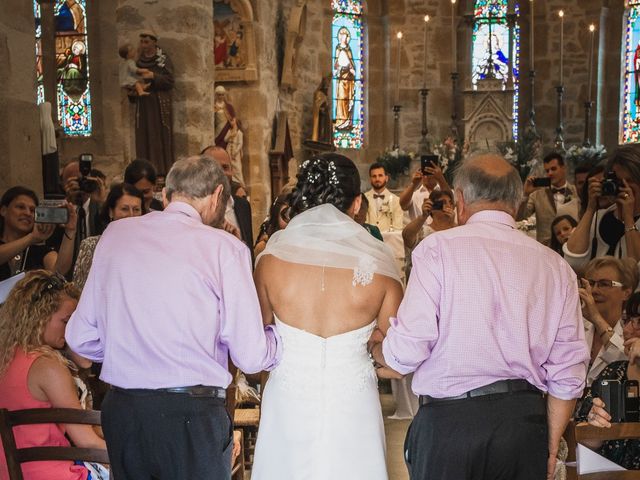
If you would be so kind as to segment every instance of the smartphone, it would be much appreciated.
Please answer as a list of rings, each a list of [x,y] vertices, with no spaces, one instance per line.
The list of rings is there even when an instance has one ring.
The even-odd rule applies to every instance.
[[[533,179],[533,186],[536,187],[550,187],[551,185],[551,179],[547,177],[537,177]]]
[[[424,175],[428,175],[427,171],[426,173],[426,168],[431,168],[439,165],[439,156],[437,155],[422,155],[421,158],[421,170]]]
[[[44,205],[35,207],[35,223],[60,224],[66,224],[69,220],[68,211],[66,207]]]
[[[640,390],[638,381],[634,380],[627,380],[625,383],[626,393],[625,402],[625,409],[624,422],[640,422]]]
[[[611,422],[619,423],[624,421],[625,408],[624,403],[625,392],[623,390],[623,386],[619,380],[613,379],[602,379],[597,382],[595,391],[605,404],[605,409],[611,416]]]
[[[431,210],[434,211],[443,210],[443,206],[444,202],[441,200],[437,200],[432,203],[432,207]]]
[[[84,177],[90,176],[92,168],[92,162],[93,158],[92,154],[88,153],[82,153],[79,158],[79,168],[81,176]]]

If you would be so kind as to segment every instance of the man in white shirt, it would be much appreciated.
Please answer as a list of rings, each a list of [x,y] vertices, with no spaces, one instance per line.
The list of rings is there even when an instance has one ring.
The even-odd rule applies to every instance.
[[[370,180],[372,189],[366,192],[365,195],[369,202],[369,207],[366,218],[366,223],[376,225],[382,233],[393,231],[402,231],[403,227],[403,213],[398,196],[392,193],[386,188],[389,178],[384,165],[377,163],[373,163],[369,169]]]
[[[411,222],[422,215],[422,207],[425,199],[428,199],[432,191],[440,189],[445,190],[451,190],[439,166],[427,167],[424,173],[419,169],[415,172],[410,183],[399,196],[400,204],[402,210],[407,211]]]

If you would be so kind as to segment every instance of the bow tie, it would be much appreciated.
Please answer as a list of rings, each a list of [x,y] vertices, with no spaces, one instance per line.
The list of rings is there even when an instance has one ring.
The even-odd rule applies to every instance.
[[[374,192],[373,197],[375,199],[384,199],[385,197],[385,195],[383,194],[375,194]]]
[[[551,188],[552,193],[554,194],[559,193],[563,195],[566,195],[567,191],[567,189],[565,188]]]

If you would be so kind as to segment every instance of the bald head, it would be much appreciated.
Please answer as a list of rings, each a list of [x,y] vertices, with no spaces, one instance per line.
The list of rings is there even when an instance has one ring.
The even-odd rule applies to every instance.
[[[482,154],[464,161],[456,171],[454,183],[455,188],[463,194],[465,204],[468,209],[476,211],[494,209],[503,210],[515,215],[523,195],[523,185],[519,175],[515,168],[502,157],[495,154]]]
[[[61,176],[63,185],[71,178],[75,177],[76,178],[80,177],[79,161],[72,161],[63,168]]]
[[[226,150],[220,147],[216,146],[209,146],[202,150],[202,155],[206,155],[215,160],[222,169],[227,178],[231,182],[233,175],[233,171],[232,166],[231,159],[229,155]]]

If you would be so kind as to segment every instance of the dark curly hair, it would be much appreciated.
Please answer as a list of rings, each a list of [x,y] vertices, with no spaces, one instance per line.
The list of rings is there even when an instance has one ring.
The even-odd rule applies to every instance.
[[[332,204],[342,212],[346,212],[360,193],[360,175],[354,163],[348,157],[335,153],[326,153],[313,157],[302,164],[297,177],[298,181],[291,198],[291,217],[317,206],[325,204]]]

